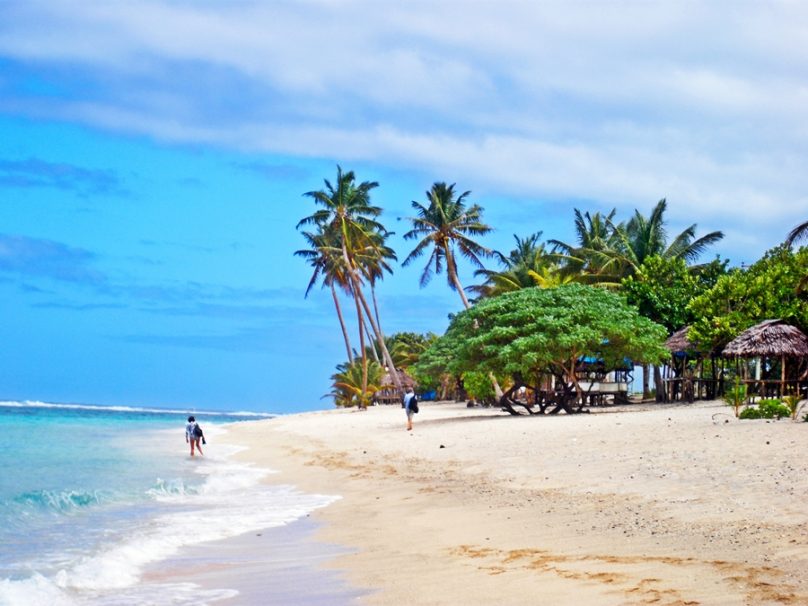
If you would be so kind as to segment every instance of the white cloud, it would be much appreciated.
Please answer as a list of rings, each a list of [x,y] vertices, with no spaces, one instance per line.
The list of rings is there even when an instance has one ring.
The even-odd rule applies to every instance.
[[[701,222],[720,223],[740,232],[745,221],[760,226],[759,249],[807,214],[808,88],[804,79],[808,50],[808,7],[798,2],[741,3],[573,2],[409,2],[392,5],[355,1],[199,3],[169,2],[74,3],[49,1],[5,3],[0,7],[0,55],[28,66],[68,67],[96,85],[76,98],[45,99],[8,95],[2,106],[6,112],[48,115],[104,128],[146,134],[165,141],[208,143],[249,150],[377,163],[438,174],[479,189],[533,197],[592,199],[631,210],[668,195],[672,215],[703,217]]]

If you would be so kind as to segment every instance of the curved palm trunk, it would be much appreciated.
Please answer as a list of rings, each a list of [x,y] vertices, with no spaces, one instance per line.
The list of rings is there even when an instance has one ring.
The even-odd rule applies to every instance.
[[[460,296],[465,309],[470,309],[470,304],[466,296],[463,288],[460,282],[456,272],[453,266],[454,262],[452,258],[451,264],[447,261],[447,271],[451,280]]]
[[[347,357],[349,364],[353,362],[353,356],[349,337],[342,313],[336,290],[332,282],[330,285],[333,299],[343,335],[347,353]]]
[[[368,335],[369,339],[368,345],[374,360],[381,365],[381,362],[377,351],[377,347],[374,341],[373,333],[369,326],[367,322],[364,323],[365,330],[365,334]]]
[[[368,371],[367,362],[367,354],[365,346],[364,331],[364,322],[361,308],[355,295],[354,298],[358,318],[358,322],[360,342],[362,365],[362,391],[360,397],[359,408],[365,408],[365,404],[367,395]]]
[[[346,248],[344,240],[342,246],[342,254],[347,267],[353,289],[354,297],[360,301],[373,330],[375,334],[381,352],[392,378],[396,388],[403,398],[404,392],[403,387],[389,352],[384,342],[384,338],[379,326],[374,319],[370,308],[361,288],[361,282],[356,274],[354,267],[351,261]]]
[[[377,325],[381,325],[380,321],[378,304],[375,291],[375,287],[373,283],[371,283],[371,292],[374,311],[376,321]]]
[[[373,305],[373,309],[376,321],[376,325],[380,327],[381,325],[379,313],[379,309],[377,300],[375,292],[375,286],[371,281],[371,292]],[[371,341],[372,350],[375,360],[380,363],[376,347]],[[372,331],[368,330],[368,335],[370,335]]]
[[[359,297],[368,318],[375,334],[381,352],[396,387],[402,396],[405,394],[404,390],[391,356],[384,341],[384,336],[380,328],[371,315],[371,311],[366,299],[363,294],[359,290]]]

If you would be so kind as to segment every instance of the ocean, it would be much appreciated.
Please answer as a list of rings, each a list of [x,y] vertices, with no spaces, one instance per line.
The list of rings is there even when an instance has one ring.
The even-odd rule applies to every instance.
[[[202,587],[186,582],[144,580],[144,572],[198,545],[289,525],[336,500],[337,496],[304,494],[292,486],[279,486],[262,482],[271,472],[232,460],[237,448],[216,443],[224,424],[273,416],[260,414],[52,404],[29,402],[0,402],[0,605],[64,605],[183,604],[206,605],[233,598],[239,593],[232,587]],[[205,456],[190,457],[183,435],[188,414],[194,414],[206,433]]]

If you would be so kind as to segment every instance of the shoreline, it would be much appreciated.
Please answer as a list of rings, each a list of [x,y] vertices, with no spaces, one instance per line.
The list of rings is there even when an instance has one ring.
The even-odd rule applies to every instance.
[[[356,604],[523,604],[527,601],[558,604],[808,604],[808,511],[804,501],[808,493],[806,424],[787,421],[737,421],[723,403],[703,402],[688,405],[593,409],[593,415],[514,418],[495,409],[466,409],[462,403],[423,404],[413,432],[406,432],[404,412],[396,406],[303,413],[229,426],[223,440],[248,447],[236,457],[278,471],[267,480],[274,484],[291,484],[308,493],[338,494],[343,498],[311,515],[322,524],[314,535],[315,540],[347,549],[326,562],[360,592]],[[236,589],[240,572],[233,570]]]

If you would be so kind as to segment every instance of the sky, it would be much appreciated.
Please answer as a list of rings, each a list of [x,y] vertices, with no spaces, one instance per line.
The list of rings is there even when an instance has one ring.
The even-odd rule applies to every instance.
[[[346,355],[329,291],[317,288],[303,297],[312,270],[293,252],[306,246],[295,224],[315,209],[305,194],[334,179],[338,164],[362,181],[378,181],[373,195],[400,261],[413,247],[403,239],[413,208],[435,181],[456,183],[494,229],[481,243],[507,253],[518,235],[574,242],[573,210],[649,214],[660,198],[667,198],[667,232],[675,235],[695,222],[698,236],[719,229],[726,235],[703,259],[728,258],[732,266],[752,263],[808,216],[808,5],[802,2],[588,1],[233,1],[0,1],[0,399],[287,412],[331,407],[329,377]],[[415,263],[386,277],[378,289],[383,331],[442,332],[462,304],[441,274],[419,289],[421,264]],[[473,267],[460,266],[463,285],[474,284]]]

